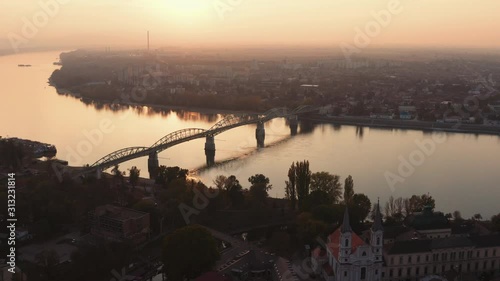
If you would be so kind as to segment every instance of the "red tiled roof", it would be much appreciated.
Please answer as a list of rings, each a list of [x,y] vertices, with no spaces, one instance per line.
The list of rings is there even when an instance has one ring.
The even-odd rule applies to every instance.
[[[341,233],[340,228],[339,228],[329,236],[330,243],[328,243],[328,246],[330,250],[338,261],[338,257],[340,245],[340,239]],[[365,245],[365,243],[356,233],[352,233],[351,249],[351,253],[355,253],[355,252],[359,246]]]

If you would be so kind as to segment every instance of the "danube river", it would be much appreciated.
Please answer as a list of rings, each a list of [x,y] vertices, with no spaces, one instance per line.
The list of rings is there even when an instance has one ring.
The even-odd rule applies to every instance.
[[[374,203],[378,196],[383,204],[391,195],[395,197],[428,193],[436,199],[437,209],[444,212],[460,210],[466,218],[480,212],[485,219],[500,211],[500,137],[489,135],[426,133],[420,131],[365,128],[351,126],[315,125],[300,123],[298,136],[290,136],[290,130],[283,119],[276,119],[266,124],[266,148],[256,149],[255,125],[240,127],[216,136],[216,161],[224,162],[214,168],[205,169],[204,139],[196,140],[170,148],[159,155],[160,165],[179,166],[192,170],[195,176],[209,185],[217,174],[236,175],[244,187],[248,187],[248,176],[257,173],[262,173],[269,177],[273,186],[270,195],[276,197],[284,197],[284,184],[290,164],[294,161],[308,159],[312,171],[326,171],[340,175],[344,180],[349,174],[354,177],[355,191],[367,194]],[[209,128],[224,116],[220,114],[213,114],[185,111],[155,110],[145,107],[110,109],[105,106],[88,105],[76,98],[57,94],[57,90],[48,84],[48,79],[53,71],[59,67],[52,64],[58,60],[59,52],[44,52],[0,57],[0,74],[2,78],[2,97],[0,115],[2,122],[0,133],[2,137],[17,137],[35,140],[56,145],[58,151],[57,158],[69,160],[71,166],[91,164],[107,154],[125,147],[140,146],[149,146],[168,133],[185,128]],[[141,170],[141,175],[147,177],[147,157],[120,164],[122,171],[137,165]],[[18,67],[18,64],[31,64],[31,67]]]

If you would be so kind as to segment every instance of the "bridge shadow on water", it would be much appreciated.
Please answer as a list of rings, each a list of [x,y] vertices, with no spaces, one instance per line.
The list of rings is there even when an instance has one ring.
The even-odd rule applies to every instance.
[[[306,130],[300,129],[296,134],[290,135],[282,135],[283,138],[277,140],[262,147],[255,147],[248,151],[240,155],[217,161],[212,165],[203,165],[190,170],[190,175],[197,178],[200,174],[204,173],[213,169],[220,169],[233,172],[242,169],[250,161],[252,156],[256,155],[266,149],[278,147],[287,143],[293,140],[297,136],[311,134],[316,126],[309,124]],[[278,137],[278,134],[273,136]]]

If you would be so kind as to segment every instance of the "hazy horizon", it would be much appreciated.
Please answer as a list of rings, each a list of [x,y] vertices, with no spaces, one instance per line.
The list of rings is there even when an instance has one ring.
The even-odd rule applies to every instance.
[[[18,42],[19,49],[40,47],[59,48],[99,47],[104,46],[130,48],[146,47],[146,31],[151,33],[151,49],[169,46],[197,48],[208,47],[279,46],[318,47],[340,48],[342,44],[354,45],[358,29],[365,33],[366,27],[374,23],[381,28],[375,28],[364,48],[411,47],[496,48],[500,48],[500,37],[497,32],[500,28],[500,22],[496,17],[500,7],[500,1],[486,0],[479,3],[463,0],[421,0],[417,1],[403,0],[318,0],[312,3],[301,0],[291,0],[284,2],[271,2],[263,0],[160,0],[130,1],[105,0],[90,3],[82,0],[42,0],[26,2],[5,2],[0,13],[2,19],[0,49],[12,49],[12,42]],[[385,22],[376,19],[373,13],[386,15]],[[32,24],[35,30],[25,27]]]

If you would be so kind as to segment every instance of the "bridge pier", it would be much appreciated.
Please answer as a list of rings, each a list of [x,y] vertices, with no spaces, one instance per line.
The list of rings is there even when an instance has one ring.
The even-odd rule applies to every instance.
[[[298,116],[296,115],[292,115],[291,117],[290,115],[288,119],[289,123],[290,131],[292,136],[296,135],[298,131]]]
[[[206,160],[207,166],[211,166],[215,164],[215,155],[216,149],[215,147],[214,136],[210,135],[207,135],[206,138],[205,146],[205,150]]]
[[[159,166],[158,153],[156,152],[152,152],[154,153],[149,154],[148,163],[148,170],[150,177],[150,179],[155,179],[156,177]]]
[[[102,175],[102,169],[98,167],[96,170],[96,179],[101,179]]]
[[[255,132],[257,143],[257,147],[260,147],[258,148],[264,147],[265,135],[265,131],[264,124],[263,122],[259,122],[257,123],[256,134]]]

